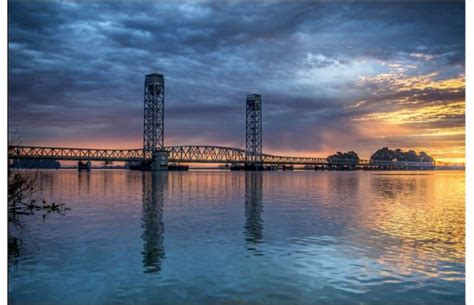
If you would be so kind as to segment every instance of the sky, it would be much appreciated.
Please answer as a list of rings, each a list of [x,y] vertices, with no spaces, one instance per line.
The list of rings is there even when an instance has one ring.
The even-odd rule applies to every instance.
[[[441,162],[465,162],[465,3],[300,2],[173,2],[104,3],[48,2],[44,3],[10,2],[8,12],[8,65],[9,129],[21,136],[23,145],[105,148],[140,148],[143,144],[143,90],[145,74],[156,72],[165,76],[165,145],[216,145],[245,148],[245,97],[251,93],[261,94],[263,102],[263,149],[265,153],[288,155],[325,157],[338,151],[354,150],[364,159],[381,147],[423,150]]]

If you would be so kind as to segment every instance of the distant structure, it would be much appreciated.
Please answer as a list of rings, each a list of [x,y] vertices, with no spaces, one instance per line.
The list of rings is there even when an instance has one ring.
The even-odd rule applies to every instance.
[[[153,157],[150,167],[154,170],[167,170],[168,166],[168,155],[164,150],[164,76],[157,73],[153,73],[145,76],[144,97],[144,127],[143,150],[146,152],[151,152]]]
[[[248,95],[247,94],[246,103],[246,165],[254,167],[262,165],[262,100],[261,95],[257,94],[252,94]]]

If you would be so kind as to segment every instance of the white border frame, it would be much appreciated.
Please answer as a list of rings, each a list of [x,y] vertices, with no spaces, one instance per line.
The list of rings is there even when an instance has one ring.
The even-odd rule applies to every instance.
[[[472,39],[466,39],[466,60],[465,64],[466,70],[466,154],[466,200],[465,204],[466,208],[466,251],[465,255],[466,259],[466,287],[474,287],[474,280],[472,268],[474,257],[470,257],[474,252],[474,241],[472,237],[474,233],[473,219],[474,215],[474,207],[472,207],[473,190],[469,186],[474,186],[474,180],[472,176],[474,172],[474,164],[469,160],[469,156],[472,150],[472,133],[467,126],[472,127],[473,117],[471,110],[471,106],[469,102],[474,95],[472,80],[470,75],[474,75],[474,51]],[[7,154],[8,106],[7,79],[8,73],[7,69],[8,55],[8,21],[7,17],[8,5],[8,1],[1,1],[0,10],[0,35],[2,43],[0,50],[0,65],[1,73],[0,90],[1,94],[0,127],[2,131],[0,137],[2,145],[0,152],[0,158],[2,161],[0,167],[0,189],[2,197],[6,200],[7,194]],[[8,289],[7,284],[8,276],[7,269],[8,263],[7,244],[7,227],[8,223],[6,205],[1,208],[1,216],[0,220],[1,234],[0,246],[2,250],[0,255],[1,267],[0,279],[1,283],[0,296],[0,304],[8,304]],[[474,7],[473,0],[466,0],[465,18],[466,24],[466,37],[474,38]],[[466,289],[466,304],[474,304],[474,289]]]

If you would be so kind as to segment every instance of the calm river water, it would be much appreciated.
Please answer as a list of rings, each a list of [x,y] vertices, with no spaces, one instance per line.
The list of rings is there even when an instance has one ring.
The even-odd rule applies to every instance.
[[[225,304],[464,304],[465,244],[465,177],[463,171],[390,172],[241,172],[203,171],[156,173],[120,170],[93,170],[89,173],[72,170],[40,171],[42,198],[57,202],[65,202],[71,209],[66,215],[50,214],[43,220],[41,214],[21,217],[21,225],[10,226],[11,234],[17,237],[17,248],[9,248],[9,301],[13,304]]]

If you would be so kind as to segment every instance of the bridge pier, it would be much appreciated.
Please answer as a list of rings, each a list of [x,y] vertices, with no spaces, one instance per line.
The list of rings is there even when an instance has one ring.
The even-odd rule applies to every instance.
[[[259,163],[247,163],[244,165],[244,169],[247,171],[260,171],[264,170],[264,168],[263,164]]]
[[[151,170],[154,171],[167,171],[168,169],[168,158],[169,160],[168,152],[164,151],[154,151],[152,157],[151,166]]]
[[[90,171],[91,169],[91,163],[89,159],[87,162],[82,162],[82,160],[78,162],[78,171]]]

